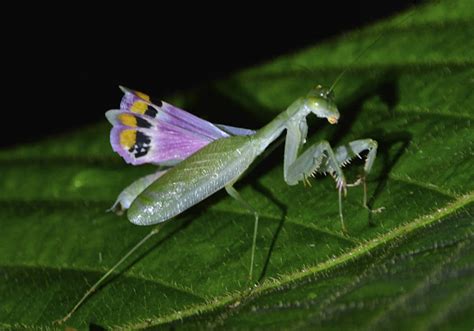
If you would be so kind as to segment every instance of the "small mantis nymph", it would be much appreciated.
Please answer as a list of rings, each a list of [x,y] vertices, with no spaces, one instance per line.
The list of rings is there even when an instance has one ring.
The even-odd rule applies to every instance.
[[[336,124],[341,117],[334,101],[333,89],[350,67],[346,67],[338,76],[329,89],[319,85],[310,90],[307,95],[298,99],[269,123],[257,131],[224,125],[213,124],[165,102],[153,103],[148,95],[122,87],[124,94],[119,109],[107,111],[106,117],[113,126],[110,136],[112,148],[128,163],[135,165],[149,163],[160,166],[158,171],[135,181],[121,192],[110,210],[120,214],[126,211],[129,220],[136,225],[153,225],[167,221],[210,196],[223,188],[254,215],[254,227],[248,280],[252,281],[259,215],[257,211],[239,195],[233,186],[245,173],[256,159],[286,131],[283,171],[284,180],[289,185],[295,185],[302,181],[306,183],[317,173],[330,175],[334,178],[338,192],[339,215],[343,232],[347,232],[342,211],[342,196],[346,194],[347,188],[362,184],[364,189],[363,206],[371,212],[376,212],[384,208],[373,211],[367,207],[366,177],[370,173],[377,154],[377,142],[369,138],[352,141],[333,149],[327,141],[316,142],[301,153],[305,143],[308,129],[306,118],[310,113],[327,120],[331,124]],[[82,297],[66,316],[57,322],[61,323],[69,319],[87,298],[131,255],[149,239],[159,232],[159,226],[153,229],[100,278]],[[354,183],[348,184],[341,168],[366,151],[366,156],[362,174]],[[351,62],[354,63],[384,35],[381,34]],[[412,12],[395,25],[400,25],[416,12]]]
[[[163,102],[159,105],[152,103],[147,95],[125,88],[120,110],[111,110],[105,115],[114,126],[111,132],[111,143],[115,150],[130,164],[152,163],[169,168],[139,179],[122,191],[112,209],[117,212],[127,211],[127,216],[132,223],[139,225],[151,225],[164,222],[188,209],[223,188],[253,214],[255,220],[248,278],[252,278],[259,214],[240,195],[233,186],[260,154],[286,130],[283,178],[288,185],[295,185],[318,173],[330,174],[335,180],[339,195],[339,213],[343,231],[346,231],[342,211],[342,197],[347,187],[362,183],[365,189],[365,178],[370,171],[376,156],[377,142],[371,139],[356,140],[333,149],[327,141],[318,142],[307,148],[303,153],[299,153],[305,143],[308,129],[306,119],[308,115],[313,114],[333,124],[337,123],[340,115],[333,98],[331,90],[318,85],[305,96],[298,99],[273,120],[258,131],[212,124],[171,105]],[[364,151],[368,151],[362,176],[353,184],[347,184],[341,167]],[[156,228],[131,250],[94,285],[63,320],[67,319],[113,270],[149,238],[158,232]],[[366,207],[366,192],[364,188],[364,204]]]
[[[239,194],[232,186],[239,179],[259,155],[286,130],[286,136],[284,158],[284,180],[289,185],[295,185],[301,181],[306,181],[317,173],[329,173],[335,180],[339,195],[339,207],[342,229],[346,231],[343,219],[341,198],[348,185],[341,168],[362,152],[368,151],[363,176],[354,184],[365,183],[365,177],[370,171],[376,156],[377,144],[373,139],[356,140],[333,150],[327,141],[315,143],[298,156],[299,152],[306,140],[307,130],[306,117],[312,113],[318,117],[327,119],[329,123],[336,124],[340,116],[330,90],[318,85],[304,97],[298,99],[272,121],[258,131],[213,124],[198,118],[164,102],[159,106],[151,103],[149,97],[142,93],[123,88],[125,95],[122,104],[124,109],[107,111],[107,117],[114,126],[111,133],[112,147],[131,164],[152,163],[171,167],[169,169],[141,178],[122,191],[112,209],[119,212],[128,208],[127,216],[131,222],[138,225],[152,225],[166,221],[179,214],[223,188],[234,198],[240,202],[254,214],[256,224],[258,220],[258,214]]]

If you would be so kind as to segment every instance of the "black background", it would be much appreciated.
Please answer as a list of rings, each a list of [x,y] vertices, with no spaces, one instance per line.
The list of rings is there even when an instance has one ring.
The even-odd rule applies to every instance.
[[[288,2],[280,5],[272,4],[265,8],[245,7],[239,3],[222,2],[207,8],[193,8],[183,3],[176,9],[163,8],[159,3],[131,3],[100,8],[89,5],[72,5],[68,3],[67,7],[37,8],[27,7],[9,11],[15,24],[4,25],[3,56],[3,128],[0,139],[0,146],[4,148],[35,141],[52,135],[62,139],[60,134],[99,121],[104,121],[104,111],[118,106],[122,93],[117,89],[118,84],[138,89],[159,97],[212,80],[225,77],[238,70],[308,46],[386,17],[414,5],[414,1],[391,1],[367,2],[348,1],[327,3],[314,2],[310,8]]]

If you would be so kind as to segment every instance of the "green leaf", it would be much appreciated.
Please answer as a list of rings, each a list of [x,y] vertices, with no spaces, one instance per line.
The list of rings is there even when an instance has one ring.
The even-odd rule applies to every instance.
[[[325,139],[336,145],[367,136],[379,141],[379,154],[368,182],[370,206],[383,211],[371,214],[361,206],[362,188],[352,188],[343,203],[349,235],[341,233],[335,185],[330,177],[317,177],[310,187],[285,185],[282,176],[282,148],[276,150],[236,186],[244,198],[261,213],[255,269],[261,278],[259,285],[249,291],[247,278],[254,218],[222,191],[173,220],[79,308],[66,325],[83,330],[93,324],[108,328],[145,328],[150,327],[248,329],[470,329],[474,326],[474,129],[474,6],[471,0],[432,3],[392,19],[240,73],[177,98],[175,102],[215,122],[229,117],[237,119],[233,125],[248,126],[266,123],[316,84],[330,85],[344,68],[350,67],[335,89],[342,120],[336,127],[312,119],[309,143]],[[132,225],[124,218],[105,212],[120,191],[134,179],[151,172],[154,167],[129,167],[110,151],[107,122],[68,135],[0,152],[0,211],[2,234],[0,245],[0,328],[48,329],[58,327],[52,323],[66,314],[96,280],[151,229]],[[362,163],[357,161],[345,170],[349,179],[355,180]],[[353,59],[372,44],[357,61]]]

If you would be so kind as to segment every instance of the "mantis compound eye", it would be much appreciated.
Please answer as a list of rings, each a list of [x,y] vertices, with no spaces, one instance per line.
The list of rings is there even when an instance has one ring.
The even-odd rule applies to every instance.
[[[321,85],[317,85],[314,89],[313,91],[313,95],[324,99],[328,99],[332,101],[334,100],[334,93],[332,89],[329,89]]]

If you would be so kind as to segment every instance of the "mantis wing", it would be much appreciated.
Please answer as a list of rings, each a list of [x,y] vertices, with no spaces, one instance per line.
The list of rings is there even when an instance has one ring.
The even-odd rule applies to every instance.
[[[113,126],[110,136],[111,143],[113,150],[123,157],[126,162],[135,165],[150,163],[162,166],[172,167],[215,140],[237,135],[253,135],[255,131],[247,129],[221,125],[215,125],[163,101],[159,106],[151,102],[148,96],[140,92],[121,87],[124,94],[120,105],[120,109],[110,110],[106,113],[106,117]],[[123,190],[110,210],[121,213],[128,208],[138,195],[142,193],[146,188],[164,174],[167,170],[161,170],[138,179]]]
[[[223,126],[219,127],[170,104],[163,102],[158,105],[151,102],[148,96],[140,92],[130,90],[122,87],[125,94],[122,99],[120,109],[111,110],[106,113],[106,117],[113,126],[110,136],[110,140],[114,151],[123,157],[126,162],[135,165],[150,163],[165,166],[174,166],[214,140],[236,135],[245,135],[254,134],[253,130]]]

